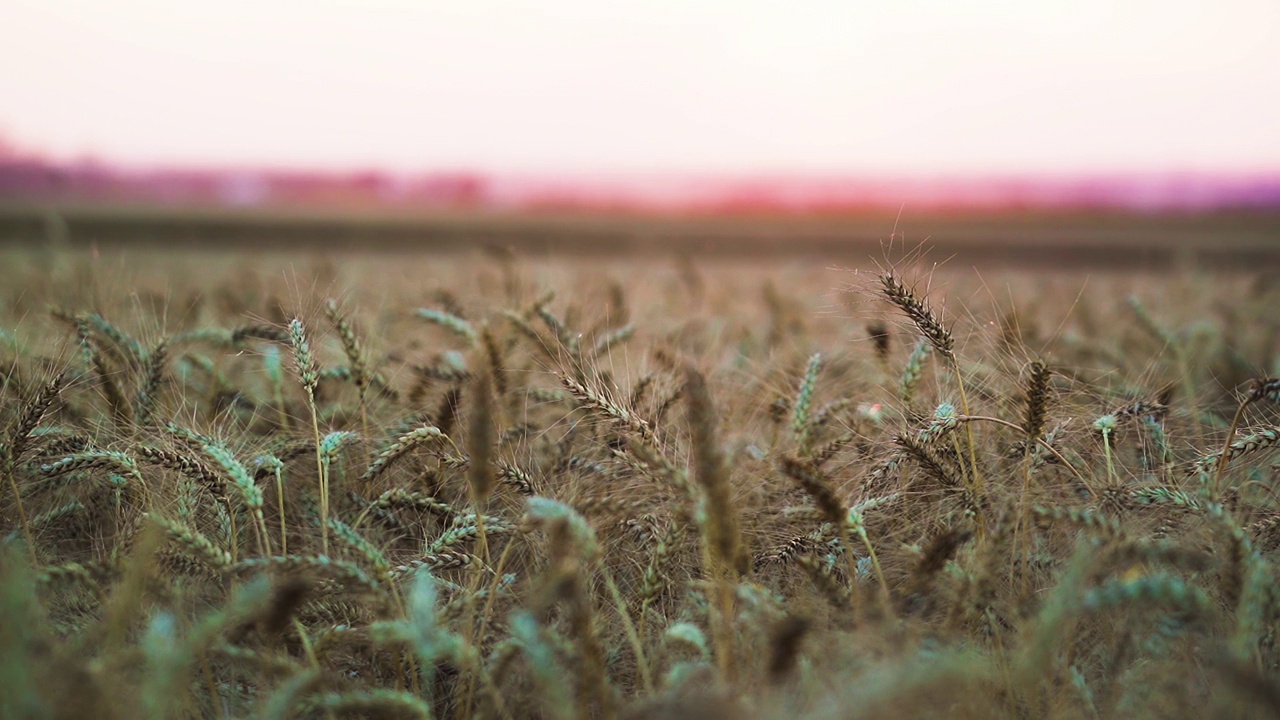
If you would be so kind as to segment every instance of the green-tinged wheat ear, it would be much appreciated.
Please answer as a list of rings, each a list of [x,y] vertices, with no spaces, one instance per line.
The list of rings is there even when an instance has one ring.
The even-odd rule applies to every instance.
[[[309,395],[314,396],[320,377],[320,369],[312,351],[305,327],[301,319],[295,318],[289,323],[288,334],[298,379]]]
[[[334,580],[347,587],[368,592],[374,595],[380,595],[384,592],[382,585],[354,563],[332,559],[324,555],[307,556],[301,555],[258,557],[243,559],[230,566],[229,570],[237,572],[258,569],[274,569],[286,572],[311,572],[319,576]]]
[[[916,443],[925,446],[935,443],[959,427],[960,418],[952,404],[945,402],[938,405],[932,418],[927,426],[917,432],[915,439]]]
[[[568,505],[551,499],[536,496],[527,499],[528,510],[526,518],[531,521],[548,527],[563,521],[571,532],[569,537],[574,541],[576,549],[584,560],[593,561],[601,556],[601,547],[594,531],[584,517]]]
[[[37,427],[43,419],[48,410],[63,388],[65,381],[65,371],[60,373],[43,385],[37,393],[25,402],[14,425],[0,441],[0,469],[8,479],[23,536],[28,546],[28,551],[34,563],[36,548],[23,503],[22,496],[14,470]]]
[[[430,708],[419,698],[410,692],[388,689],[372,689],[368,690],[330,691],[313,694],[294,704],[292,709],[306,715],[316,714],[332,717],[386,717],[431,719],[433,715]]]
[[[427,445],[444,442],[450,442],[448,437],[437,427],[429,425],[423,425],[399,436],[390,444],[382,449],[373,462],[359,479],[362,484],[370,483],[386,472],[388,468],[413,449]]]
[[[368,371],[368,360],[358,336],[354,328],[334,299],[329,299],[325,304],[325,314],[337,333],[349,365],[352,381],[358,388],[362,397],[369,382]]]
[[[385,555],[375,545],[338,518],[329,518],[330,529],[333,535],[351,548],[380,574],[385,573],[390,569],[391,565]]]
[[[1189,510],[1198,510],[1202,508],[1202,502],[1193,495],[1176,489],[1163,487],[1149,487],[1132,490],[1129,494],[1132,502],[1139,505],[1167,505]]]
[[[254,514],[256,518],[261,518],[264,501],[262,491],[256,484],[253,477],[241,462],[227,449],[217,444],[209,444],[204,448],[205,454],[217,464],[224,472],[226,479],[247,508]]]
[[[380,508],[411,508],[416,510],[430,512],[445,517],[455,516],[457,512],[453,506],[434,497],[421,493],[407,490],[403,488],[394,488],[383,493],[373,501],[372,506]]]
[[[1147,432],[1154,452],[1150,452],[1144,447],[1143,458],[1145,468],[1149,470],[1158,470],[1163,474],[1164,470],[1173,462],[1173,453],[1168,434],[1163,423],[1150,415],[1145,415],[1140,418],[1140,424]]]
[[[645,440],[652,440],[655,436],[651,425],[628,410],[602,394],[567,375],[562,374],[559,379],[578,404],[582,407],[612,421],[622,428],[634,432]]]
[[[1192,613],[1199,618],[1210,615],[1212,604],[1205,592],[1177,576],[1165,574],[1150,574],[1131,579],[1112,578],[1083,594],[1080,607],[1085,611],[1097,613],[1128,605],[1143,607],[1161,605],[1168,608]]]
[[[669,523],[664,531],[658,536],[642,579],[640,594],[642,620],[639,624],[642,632],[644,628],[643,619],[649,607],[659,600],[668,587],[668,577],[666,566],[682,531],[676,523]]]
[[[370,635],[379,643],[395,642],[409,646],[421,664],[420,673],[425,695],[429,699],[435,695],[436,666],[442,662],[448,662],[459,668],[474,668],[482,663],[477,650],[461,635],[447,629],[444,624],[447,607],[443,612],[438,606],[438,582],[429,569],[423,568],[417,571],[413,579],[413,586],[407,598],[405,619],[374,623],[370,628]]]
[[[1044,522],[1063,522],[1084,528],[1097,535],[1109,538],[1118,538],[1124,536],[1124,531],[1119,521],[1089,509],[1073,508],[1047,507],[1036,506],[1032,508],[1032,514]]]
[[[50,587],[58,587],[66,585],[81,585],[95,589],[101,589],[102,585],[109,579],[109,574],[101,567],[72,562],[40,568],[36,573],[35,581],[41,588]]]
[[[409,576],[419,572],[424,569],[436,571],[443,570],[482,567],[482,562],[477,556],[459,552],[446,551],[425,554],[413,560],[392,567],[389,572],[390,577],[394,580]]]
[[[253,517],[253,534],[257,542],[257,551],[263,555],[269,552],[269,537],[266,531],[266,520],[262,512],[262,491],[253,480],[253,476],[236,457],[227,448],[211,443],[205,446],[205,454],[221,468],[228,481]]]
[[[331,468],[339,461],[342,450],[347,446],[357,441],[359,437],[356,433],[348,431],[333,431],[325,435],[322,439],[320,445],[321,458],[326,468]]]
[[[478,335],[470,322],[448,311],[428,308],[421,308],[416,311],[417,317],[439,326],[467,341],[469,345],[475,345],[478,339]]]
[[[150,423],[158,398],[159,391],[164,378],[165,365],[169,352],[169,339],[161,339],[146,355],[143,361],[143,379],[135,396],[133,418],[138,425],[146,425]]]
[[[322,551],[327,553],[329,548],[329,530],[328,523],[330,499],[329,480],[322,444],[316,400],[316,393],[319,383],[320,369],[311,349],[304,324],[300,318],[295,318],[289,322],[288,330],[297,376],[306,393],[307,403],[310,413],[315,455],[318,472],[317,478],[320,501]]]
[[[6,434],[0,452],[6,462],[16,463],[22,454],[44,417],[67,383],[66,371],[62,371],[45,383],[23,404],[16,421]]]
[[[1075,692],[1077,697],[1087,713],[1089,717],[1096,718],[1100,716],[1093,692],[1089,686],[1085,677],[1077,665],[1072,664],[1069,669],[1072,687]]]
[[[78,501],[71,501],[30,518],[30,526],[33,528],[41,528],[46,526],[55,524],[60,521],[84,511],[86,506]]]
[[[93,443],[93,438],[89,435],[70,428],[57,426],[37,426],[28,433],[28,437],[23,445],[24,451],[27,445],[36,445],[38,454],[44,457],[59,456],[64,456],[87,450]]]
[[[900,399],[904,405],[910,405],[915,396],[920,380],[923,375],[924,366],[931,351],[931,346],[927,339],[921,338],[916,343],[904,366],[900,377],[898,393]]]
[[[1197,473],[1206,474],[1215,470],[1221,464],[1225,464],[1239,457],[1274,447],[1280,442],[1280,426],[1269,426],[1258,429],[1228,445],[1225,450],[1212,453],[1203,456],[1195,463],[1194,468]]]
[[[113,417],[118,423],[125,423],[129,418],[129,404],[116,378],[116,374],[111,367],[94,337],[88,320],[78,319],[76,323],[78,341],[82,356],[86,364],[95,373],[102,388]]]
[[[164,425],[165,432],[185,447],[197,452],[201,452],[205,446],[220,444],[215,439],[198,431],[169,422]]]
[[[123,330],[112,324],[100,315],[92,313],[78,315],[76,319],[85,321],[94,331],[109,341],[108,349],[114,356],[116,360],[131,368],[139,368],[146,354],[142,345]]]
[[[40,473],[47,477],[55,477],[74,472],[97,469],[115,470],[131,476],[140,482],[142,478],[135,460],[124,452],[105,450],[91,450],[68,456],[51,463],[39,466]]]
[[[600,356],[610,351],[613,347],[624,343],[634,336],[636,329],[635,324],[627,324],[597,337],[590,351],[592,356]]]
[[[799,452],[802,457],[807,455],[809,451],[811,424],[811,411],[813,396],[822,359],[821,354],[815,353],[809,360],[806,367],[806,371],[797,391],[796,399],[792,404],[793,409],[791,427]]]
[[[470,514],[456,517],[453,525],[426,546],[425,550],[428,554],[442,552],[472,539],[479,539],[483,530],[487,537],[497,537],[515,532],[518,528],[513,524],[490,517],[483,518],[483,527],[478,515]]]
[[[205,563],[212,568],[219,571],[229,569],[232,563],[231,553],[219,547],[198,531],[182,523],[164,518],[159,516],[151,515],[150,520],[164,531],[169,538],[180,545],[189,555]]]

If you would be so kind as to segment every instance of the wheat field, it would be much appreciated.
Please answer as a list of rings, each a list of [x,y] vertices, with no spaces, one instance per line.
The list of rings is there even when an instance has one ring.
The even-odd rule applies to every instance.
[[[1276,549],[1279,545],[1280,285],[1273,272],[981,272],[899,244],[857,268],[784,260],[534,257],[503,251],[368,256],[355,252],[5,251],[0,277],[0,466],[5,474],[0,504],[0,718],[814,718],[1259,718],[1280,715]]]

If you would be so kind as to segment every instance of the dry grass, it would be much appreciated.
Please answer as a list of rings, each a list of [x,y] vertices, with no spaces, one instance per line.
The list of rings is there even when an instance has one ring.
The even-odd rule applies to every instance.
[[[1277,469],[1280,284],[1269,275],[984,275],[897,261],[889,273],[743,263],[541,261],[481,253],[473,258],[63,255],[31,258],[10,252],[0,272],[0,468],[5,473],[0,554],[0,717],[457,717],[461,718],[1270,717],[1280,711],[1275,549],[1280,546]]]

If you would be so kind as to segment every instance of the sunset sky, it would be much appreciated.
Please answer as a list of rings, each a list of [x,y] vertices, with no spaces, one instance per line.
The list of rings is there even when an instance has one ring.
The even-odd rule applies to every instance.
[[[1061,173],[1107,171],[1256,171],[1280,169],[1280,3],[1275,0],[1072,0],[752,2],[562,0],[351,2],[327,0],[4,0],[0,12],[0,133],[23,147],[66,159],[88,154],[121,162],[393,169],[465,168],[495,172]]]

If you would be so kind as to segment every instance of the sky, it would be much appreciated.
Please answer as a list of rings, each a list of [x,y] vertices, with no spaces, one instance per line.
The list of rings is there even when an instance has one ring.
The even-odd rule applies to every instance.
[[[90,155],[119,162],[413,171],[448,168],[494,172],[899,173],[1251,172],[1280,170],[1280,3],[1275,0],[875,0],[760,2],[753,0],[506,0],[338,2],[331,0],[5,0],[0,3],[0,137],[61,159]]]

